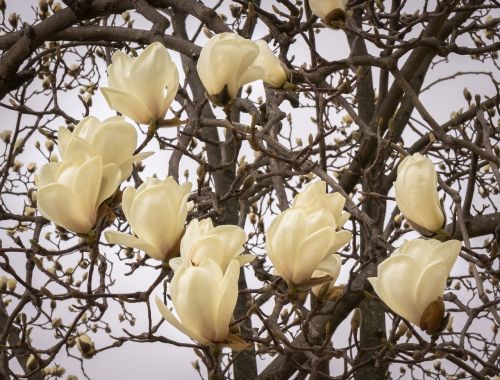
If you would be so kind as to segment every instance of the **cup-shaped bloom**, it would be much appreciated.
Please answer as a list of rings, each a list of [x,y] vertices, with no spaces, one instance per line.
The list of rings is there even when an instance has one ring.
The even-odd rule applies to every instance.
[[[256,66],[252,66],[252,64],[259,54],[259,46],[254,42],[244,38],[234,33],[229,32],[214,35],[202,48],[197,64],[197,71],[209,97],[215,104],[224,105],[236,97],[240,87],[262,77],[262,70]]]
[[[183,266],[176,271],[169,289],[172,302],[178,318],[174,316],[167,306],[156,296],[156,303],[161,314],[167,321],[179,330],[201,344],[218,343],[224,343],[228,337],[229,327],[238,296],[239,262],[232,260],[224,273],[219,264],[210,258],[204,258],[198,266],[190,265]]]
[[[266,234],[266,252],[279,275],[289,282],[298,285],[308,282],[315,270],[330,271],[331,265],[330,260],[335,251],[347,243],[344,236],[338,235],[334,218],[327,209],[315,207],[291,207],[280,214],[271,224]]]
[[[406,157],[400,164],[397,171],[397,178],[394,184],[395,190],[396,202],[398,207],[413,228],[426,235],[431,235],[444,227],[445,219],[440,203],[439,196],[437,190],[437,175],[432,161],[419,153],[415,153],[414,155]]]
[[[121,182],[121,172],[118,166],[112,163],[103,165],[100,155],[88,158],[82,155],[61,162],[53,162],[43,165],[35,177],[35,182],[38,188],[37,195],[37,206],[41,214],[58,225],[76,233],[86,233],[93,227],[96,222],[98,206],[116,191]]]
[[[122,210],[135,236],[111,230],[105,231],[105,236],[108,243],[121,245],[142,250],[151,257],[158,260],[164,260],[170,258],[177,253],[180,240],[183,232],[188,210],[187,200],[191,186],[189,182],[179,185],[171,176],[162,181],[156,178],[149,178],[136,189],[132,187],[125,188],[122,198]]]
[[[427,240],[419,239],[410,241],[405,241],[402,246],[395,250],[391,256],[378,265],[377,277],[368,278],[376,293],[387,306],[394,312],[409,321],[425,329],[422,324],[425,310],[433,303],[440,301],[446,286],[447,279],[460,251],[461,243],[455,239],[443,243],[434,239]]]
[[[137,130],[129,123],[125,122],[124,118],[119,116],[109,118],[101,122],[100,120],[94,117],[86,117],[78,124],[72,132],[63,127],[59,128],[59,133],[58,144],[59,154],[62,160],[71,159],[73,156],[83,154],[89,157],[100,156],[104,165],[112,163],[117,165],[120,169],[122,174],[121,177],[122,181],[129,177],[132,171],[132,164],[149,156],[151,153],[141,153],[137,155],[133,156],[137,143]]]
[[[120,51],[115,52],[112,57],[112,63],[108,68],[108,87],[101,88],[102,93],[107,102],[109,107],[129,117],[138,123],[147,124],[153,119],[159,120],[163,119],[178,90],[179,82],[178,71],[167,50],[161,43],[155,42],[147,47],[138,57],[131,57]]]
[[[335,26],[335,23],[339,22],[345,22],[346,18],[346,7],[348,0],[310,0],[309,4],[313,13],[324,21],[327,25],[331,26]]]
[[[323,181],[319,181],[308,185],[301,193],[299,193],[295,196],[291,207],[317,207],[325,209],[334,217],[336,229],[340,229],[350,217],[349,213],[343,211],[346,199],[339,193],[326,193],[326,183]],[[351,240],[352,234],[348,231],[343,230],[338,232],[338,239],[341,235],[347,241]]]
[[[199,221],[194,218],[189,224],[181,240],[180,247],[180,257],[171,259],[169,263],[172,268],[176,270],[184,264],[191,263],[198,266],[204,258],[210,258],[216,262],[221,268],[224,273],[230,262],[234,259],[238,261],[240,265],[244,265],[254,259],[254,255],[248,254],[239,255],[244,251],[243,245],[247,238],[245,232],[240,227],[233,225],[223,225],[214,227],[210,218]]]
[[[276,88],[281,88],[286,82],[288,78],[287,72],[279,59],[274,54],[265,40],[259,40],[255,42],[259,48],[259,53],[252,65],[252,67],[261,69],[261,74],[260,78],[266,83]]]

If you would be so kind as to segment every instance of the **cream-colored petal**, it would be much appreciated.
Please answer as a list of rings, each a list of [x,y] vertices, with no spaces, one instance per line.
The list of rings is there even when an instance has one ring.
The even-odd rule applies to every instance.
[[[238,256],[234,259],[238,261],[240,266],[243,266],[249,263],[254,260],[256,256],[252,254],[243,254]]]
[[[101,91],[109,107],[127,116],[138,123],[148,124],[154,116],[148,109],[141,99],[136,97],[131,94],[109,87],[102,87]]]
[[[317,181],[306,186],[304,190],[295,196],[292,203],[292,207],[306,207],[314,205],[318,199],[326,194],[326,182],[322,181]]]
[[[332,253],[332,254],[337,252],[343,247],[351,241],[352,237],[352,233],[350,231],[342,230],[341,230],[334,233],[334,242],[330,248],[328,253]]]
[[[131,75],[133,82],[134,96],[141,99],[152,115],[157,118],[163,118],[166,112],[165,103],[165,89],[169,81],[173,74],[177,69],[171,60],[167,49],[161,44],[157,42],[148,46],[137,58],[132,68]]]
[[[175,98],[175,97],[178,91],[179,85],[179,76],[178,71],[175,65],[172,63],[173,69],[172,67],[171,72],[168,80],[166,86],[167,90],[166,91],[166,95],[164,101],[163,108],[166,112]]]
[[[162,261],[164,257],[155,247],[140,239],[132,235],[112,230],[108,230],[104,233],[106,241],[110,244],[116,244],[127,247],[138,249],[143,251],[153,258]]]
[[[97,205],[99,205],[105,200],[111,196],[117,189],[120,185],[121,181],[121,172],[118,166],[114,164],[108,164],[102,168],[102,179],[98,197],[97,201]]]
[[[262,40],[255,41],[259,48],[259,54],[252,64],[251,68],[260,68],[261,73],[256,79],[262,79],[266,83],[274,87],[279,88],[287,81],[287,75],[280,62],[268,45],[266,41]]]
[[[131,76],[131,71],[134,59],[129,56],[121,51],[116,51],[112,57],[112,64],[108,68],[108,80],[109,86],[123,91],[125,92],[129,91],[129,87]]]
[[[73,132],[73,135],[78,137],[86,141],[90,142],[94,135],[94,133],[102,127],[102,122],[94,116],[89,116],[82,119],[75,128]]]
[[[135,199],[136,193],[137,195],[137,190],[134,188],[129,186],[124,189],[122,196],[122,210],[128,222],[130,223],[131,210],[132,204]]]
[[[79,161],[82,159],[79,157],[83,157],[83,159],[87,159],[97,155],[98,153],[91,144],[84,140],[72,134],[64,143],[64,151],[60,149],[59,151],[62,161],[72,160]],[[66,132],[61,132],[65,130],[64,128],[59,131],[65,136]],[[63,140],[67,138],[64,136]]]
[[[218,305],[216,313],[216,341],[221,342],[225,340],[228,334],[229,326],[238,297],[238,281],[240,270],[240,265],[236,260],[232,260],[228,266],[221,286]]]
[[[183,333],[200,343],[206,345],[210,343],[210,342],[203,338],[203,337],[188,329],[183,325],[178,320],[168,308],[160,299],[157,295],[155,301],[158,309],[163,318],[173,326]]]
[[[229,262],[243,251],[243,245],[247,239],[246,233],[240,227],[232,225],[222,225],[215,228],[212,232],[216,235],[223,245],[223,250],[220,254],[224,257],[222,259],[223,265],[221,266],[225,269],[229,264]]]
[[[59,155],[61,159],[64,159],[67,148],[69,143],[73,136],[72,134],[67,128],[63,127],[59,127],[58,132],[58,149]]]
[[[175,272],[179,270],[182,266],[187,265],[188,265],[185,260],[181,257],[176,257],[169,260],[169,265],[172,269]]]
[[[39,188],[46,186],[57,181],[57,174],[58,170],[61,165],[61,162],[49,162],[40,167],[39,171],[35,176],[35,185]]]
[[[171,296],[177,313],[182,324],[187,328],[207,340],[214,341],[216,337],[216,319],[218,302],[223,275],[219,265],[210,259],[205,259],[197,266],[191,266],[186,268],[182,268],[175,273],[171,286]]]
[[[197,219],[193,219],[188,225],[182,239],[180,243],[180,253],[183,258],[188,259],[190,258],[193,244],[197,241],[208,232],[214,228],[210,219],[205,219],[199,222]]]
[[[298,249],[305,236],[305,231],[304,226],[307,222],[305,215],[302,209],[298,209],[290,208],[276,217],[268,229],[266,235],[266,251],[269,258],[280,275],[289,279],[293,277],[294,265],[296,261],[296,257],[299,253]]]
[[[341,228],[349,219],[350,217],[350,213],[344,212],[339,215],[341,216],[336,217],[336,224],[337,228]]]
[[[333,243],[335,230],[331,227],[325,227],[310,235],[299,245],[298,253],[294,259],[294,266],[293,277],[289,279],[296,284],[300,284],[310,279],[313,272],[325,258],[329,249]]]
[[[414,290],[421,272],[418,269],[418,261],[406,255],[393,255],[378,265],[378,289],[374,288],[377,293],[384,303],[396,313],[409,320],[415,323],[416,318],[420,317],[415,312],[416,306],[414,296]]]
[[[153,152],[141,152],[131,157],[119,166],[122,174],[121,178],[123,183],[127,178],[129,178],[133,170],[133,164],[137,162],[141,161],[153,155],[155,153]]]
[[[456,261],[459,255],[461,248],[461,242],[458,240],[449,240],[436,246],[432,252],[433,252],[436,258],[440,260],[445,266],[448,273],[450,272]]]
[[[103,165],[113,163],[119,166],[131,158],[136,147],[137,143],[137,133],[135,129],[132,125],[122,120],[120,121],[114,121],[110,122],[106,121],[102,126],[96,130],[91,141],[93,146],[99,153],[103,161]]]
[[[444,221],[444,215],[441,209],[437,187],[437,175],[432,161],[419,154],[406,157],[401,163],[398,168],[397,178],[394,184],[395,190],[396,202],[399,208],[405,217],[420,226],[430,231],[437,231],[442,228]]]
[[[87,215],[91,215],[96,212],[99,192],[101,185],[101,176],[103,171],[101,158],[98,156],[88,160],[78,168],[78,170],[73,177],[72,186],[72,191],[76,196],[83,212]]]
[[[210,258],[216,262],[220,266],[223,271],[226,269],[225,258],[222,256],[224,247],[223,243],[217,236],[213,235],[202,237],[195,241],[192,246],[189,256],[185,258],[191,260],[195,265],[199,265],[203,259]]]
[[[416,309],[422,314],[430,303],[436,301],[438,297],[442,296],[445,289],[447,280],[449,273],[445,264],[438,262],[430,265],[421,273],[414,290],[414,294]]]
[[[174,188],[158,185],[146,188],[147,189],[138,192],[132,204],[130,216],[128,218],[129,222],[137,235],[149,243],[157,247],[163,252],[169,252],[177,243],[183,229],[184,225],[179,225],[177,217],[178,209],[182,205],[175,202],[177,195]]]
[[[342,261],[341,260],[341,256],[336,254],[328,254],[322,262],[317,266],[316,270],[318,270],[329,274],[332,278],[332,282],[334,283],[338,277],[340,273]]]
[[[76,197],[70,189],[58,183],[54,183],[38,189],[37,194],[37,206],[41,214],[48,219],[65,228],[76,233],[87,233],[93,226],[95,222],[95,213],[90,215],[84,214]]]

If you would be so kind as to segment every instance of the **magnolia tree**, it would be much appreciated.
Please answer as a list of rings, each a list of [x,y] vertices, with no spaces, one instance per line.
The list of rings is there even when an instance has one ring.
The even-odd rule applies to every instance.
[[[0,370],[1,379],[83,378],[334,379],[436,378],[497,379],[500,372],[499,324],[500,152],[498,63],[500,7],[495,0],[432,1],[366,0],[77,0],[20,2],[1,0],[0,49],[1,143]],[[117,374],[117,367],[139,366],[143,376]],[[152,365],[147,356],[165,357]]]

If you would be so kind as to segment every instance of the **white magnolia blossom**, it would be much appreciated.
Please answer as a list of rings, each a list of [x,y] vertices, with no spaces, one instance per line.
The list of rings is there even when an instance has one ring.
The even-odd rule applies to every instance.
[[[132,171],[132,164],[145,158],[151,155],[151,153],[141,153],[137,155],[133,156],[137,143],[137,130],[129,123],[125,122],[123,117],[117,116],[101,121],[94,117],[87,117],[81,120],[72,132],[63,127],[59,128],[58,143],[59,154],[62,160],[70,159],[76,155],[84,154],[89,157],[98,156],[102,157],[103,165],[111,163],[115,164],[120,168],[122,181],[128,178]]]
[[[327,256],[327,260],[322,263],[323,270],[315,270],[311,277],[314,278],[329,276],[332,278],[328,283],[328,288],[327,286],[326,292],[330,291],[334,286],[337,279],[340,273],[341,269],[342,260],[340,255],[336,254],[332,254]],[[311,289],[314,295],[318,296],[321,290],[326,284],[322,284],[314,287]]]
[[[440,203],[439,196],[437,190],[437,175],[432,161],[419,153],[416,153],[411,156],[407,156],[400,164],[397,171],[397,178],[394,184],[396,200],[397,205],[405,217],[415,229],[424,232],[436,232],[443,228],[445,222],[445,218]],[[426,231],[422,231],[423,227]]]
[[[335,219],[329,211],[323,208],[313,207],[292,207],[281,213],[271,224],[266,234],[266,252],[279,275],[288,281],[297,285],[307,282],[311,277],[314,271],[318,270],[330,273],[332,255],[350,240],[351,234],[337,233]]]
[[[171,259],[169,263],[172,268],[176,270],[183,265],[191,263],[198,266],[204,258],[210,258],[216,262],[221,268],[224,273],[230,262],[234,259],[238,261],[241,266],[246,264],[254,259],[255,255],[247,254],[240,255],[244,250],[243,246],[247,238],[245,232],[240,227],[233,225],[223,225],[214,227],[210,218],[199,221],[194,218],[187,227],[180,244],[180,253],[181,257]]]
[[[197,266],[191,265],[183,266],[176,271],[169,288],[172,301],[178,319],[160,299],[156,296],[156,303],[161,314],[167,321],[179,330],[201,344],[222,343],[227,340],[229,326],[237,300],[238,292],[239,262],[235,260],[231,261],[224,273],[219,264],[210,258],[204,258]]]
[[[325,23],[329,25],[336,21],[341,20],[345,20],[346,14],[346,7],[348,0],[309,0],[309,4],[313,13],[318,17],[322,19]]]
[[[288,76],[282,64],[270,48],[265,40],[257,40],[256,43],[259,48],[259,53],[252,65],[252,67],[261,69],[261,74],[259,79],[261,79],[266,83],[276,88],[280,88],[287,82]]]
[[[179,185],[171,176],[162,181],[156,178],[149,178],[136,189],[132,187],[125,188],[122,198],[122,210],[135,236],[111,230],[105,232],[106,241],[111,244],[117,244],[142,250],[151,257],[158,260],[164,260],[176,254],[184,228],[188,210],[188,197],[191,186],[189,182]]]
[[[434,239],[426,240],[420,239],[405,241],[401,247],[395,250],[391,256],[378,265],[377,277],[368,278],[376,293],[387,306],[394,312],[414,324],[421,326],[422,315],[430,304],[439,300],[445,290],[447,279],[460,251],[461,242],[456,240],[447,241],[443,243]]]
[[[338,192],[332,193],[326,193],[326,183],[323,181],[319,181],[308,185],[301,193],[299,193],[295,196],[291,207],[316,207],[323,208],[329,212],[335,219],[335,225],[337,230],[341,228],[346,223],[350,216],[348,212],[343,212],[343,208],[347,199]],[[348,231],[343,230],[336,233],[346,236],[343,238],[348,241],[351,239],[352,234]]]
[[[179,82],[178,71],[167,50],[161,43],[155,42],[147,47],[138,57],[131,57],[120,51],[115,52],[112,57],[112,63],[108,68],[108,87],[101,88],[102,93],[107,102],[109,107],[129,117],[138,123],[149,124],[152,119],[159,120],[163,119],[178,90]]]
[[[41,214],[58,225],[76,233],[87,233],[95,225],[97,216],[97,209],[102,202],[113,194],[121,182],[121,170],[116,164],[110,163],[103,165],[102,157],[98,156],[87,158],[83,155],[75,155],[70,159],[60,162],[51,162],[42,166],[35,177],[35,183],[38,188],[37,195],[37,206]]]
[[[197,64],[197,69],[199,77],[212,101],[217,104],[224,105],[236,97],[240,87],[246,84],[254,81],[262,77],[262,69],[252,64],[259,54],[259,46],[254,42],[244,38],[235,33],[224,32],[226,33],[217,34],[210,38],[208,42],[202,48]]]

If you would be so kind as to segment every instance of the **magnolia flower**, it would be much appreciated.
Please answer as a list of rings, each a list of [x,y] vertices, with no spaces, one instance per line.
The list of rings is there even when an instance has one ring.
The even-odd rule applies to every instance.
[[[104,165],[100,156],[86,158],[82,155],[76,155],[70,159],[60,162],[53,162],[43,165],[35,176],[35,183],[38,188],[37,195],[37,206],[41,214],[46,218],[63,227],[76,233],[87,233],[96,223],[98,206],[106,199],[112,195],[121,183],[121,172],[117,164],[111,163]]]
[[[74,155],[84,154],[89,157],[98,156],[102,157],[103,165],[111,163],[115,164],[120,168],[122,181],[128,178],[132,171],[132,164],[149,156],[152,153],[141,153],[137,155],[133,156],[137,143],[137,133],[135,128],[121,117],[110,117],[102,122],[94,117],[86,117],[76,126],[73,132],[63,127],[59,128],[59,132],[58,147],[60,156],[62,160],[71,159]]]
[[[259,54],[253,63],[251,67],[261,69],[261,75],[259,79],[261,79],[266,83],[276,88],[281,88],[286,82],[288,78],[287,72],[278,58],[277,58],[269,47],[266,41],[262,40],[255,41],[259,48]]]
[[[111,244],[116,244],[139,249],[144,251],[151,257],[158,260],[163,260],[173,256],[178,248],[180,239],[183,232],[188,210],[187,200],[191,186],[189,182],[179,185],[171,176],[162,181],[156,178],[150,178],[136,189],[130,186],[124,190],[122,200],[122,210],[135,236],[111,230],[105,232],[106,241]]]
[[[279,275],[289,282],[299,285],[309,281],[314,271],[318,270],[326,272],[331,272],[331,257],[336,251],[350,240],[350,235],[336,233],[336,224],[333,216],[327,209],[316,207],[292,207],[281,213],[271,224],[266,234],[266,250],[269,257]]]
[[[335,22],[341,21],[345,22],[346,16],[346,7],[348,0],[309,0],[309,4],[313,13],[324,21],[327,25],[334,26]]]
[[[234,33],[229,32],[214,35],[203,47],[200,54],[197,65],[198,74],[210,98],[215,104],[224,105],[236,97],[240,87],[245,84],[249,83],[258,79],[262,76],[262,69],[251,65],[259,54],[259,46],[254,42],[244,38]]]
[[[340,273],[342,261],[340,255],[336,254],[327,255],[327,259],[322,263],[323,270],[315,270],[312,275],[312,278],[324,277],[325,276],[330,276],[331,280],[328,282],[328,286],[326,290],[326,294],[327,293],[332,290],[337,279]],[[311,289],[314,295],[318,296],[325,284],[315,286]]]
[[[340,229],[344,225],[349,218],[350,214],[342,211],[346,200],[340,193],[326,193],[326,183],[323,181],[319,181],[308,185],[301,193],[299,193],[295,196],[291,207],[317,207],[322,208],[329,212],[334,217],[336,229]],[[350,232],[344,230],[336,233],[343,236],[342,240],[346,240],[346,242],[350,240],[352,235]]]
[[[444,311],[442,296],[446,286],[447,279],[460,251],[461,243],[455,239],[442,243],[434,239],[427,240],[419,239],[410,241],[405,241],[401,247],[395,250],[390,257],[378,265],[377,277],[368,278],[376,293],[381,299],[392,311],[411,322],[430,332],[435,332],[442,323]]]
[[[437,175],[433,164],[429,159],[416,152],[414,155],[406,157],[400,164],[397,171],[397,178],[394,184],[397,205],[412,227],[426,235],[431,235],[444,227],[445,219],[440,203],[439,196],[437,190]]]
[[[234,259],[238,261],[241,266],[253,260],[254,255],[248,254],[240,255],[244,250],[243,245],[246,240],[246,234],[240,227],[233,225],[222,225],[214,228],[211,219],[205,219],[200,221],[193,219],[189,224],[184,234],[180,244],[180,253],[181,257],[171,259],[169,263],[172,268],[176,270],[184,264],[191,263],[198,266],[204,258],[210,258],[216,262],[221,268],[224,273],[230,262]]]
[[[139,123],[148,124],[153,119],[159,120],[163,119],[177,92],[179,84],[178,71],[167,50],[161,43],[155,42],[147,47],[138,57],[131,57],[120,51],[115,52],[112,57],[112,63],[108,68],[108,79],[109,87],[101,88],[102,93],[108,103],[109,107],[129,117]]]
[[[230,261],[225,274],[217,262],[208,257],[201,260],[198,266],[190,265],[181,267],[175,274],[170,285],[170,295],[178,318],[177,319],[162,301],[156,296],[156,303],[163,318],[179,330],[201,344],[222,343],[228,339],[229,326],[237,300],[238,292],[239,262],[235,260]]]

